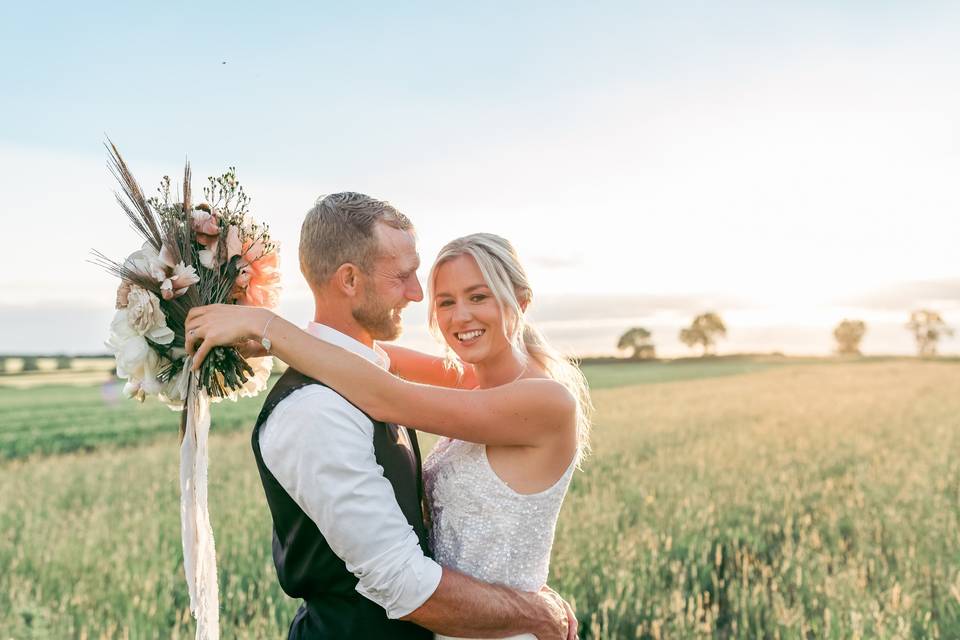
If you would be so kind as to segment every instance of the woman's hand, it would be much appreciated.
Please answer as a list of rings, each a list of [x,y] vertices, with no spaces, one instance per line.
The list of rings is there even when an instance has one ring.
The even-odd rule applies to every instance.
[[[269,309],[236,305],[216,304],[190,309],[185,326],[186,334],[186,351],[194,356],[192,370],[198,370],[204,359],[211,349],[216,346],[233,346],[251,340],[260,340],[264,327],[274,314]]]

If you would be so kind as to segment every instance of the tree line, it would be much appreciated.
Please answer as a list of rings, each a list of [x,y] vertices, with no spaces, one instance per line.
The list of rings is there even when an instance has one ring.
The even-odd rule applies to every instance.
[[[948,326],[939,312],[927,309],[912,311],[905,328],[911,332],[917,346],[917,352],[920,357],[928,358],[937,356],[938,344],[941,338],[953,336],[955,331]],[[696,316],[688,327],[682,328],[679,333],[679,340],[690,348],[700,347],[702,356],[714,355],[717,340],[727,337],[727,329],[720,315],[714,312],[707,312]],[[836,353],[840,355],[853,356],[861,355],[860,345],[867,331],[866,322],[856,319],[844,319],[834,328],[833,335],[836,345]],[[630,358],[643,360],[656,358],[656,349],[651,331],[643,327],[632,327],[620,336],[617,345],[618,350],[631,352]]]

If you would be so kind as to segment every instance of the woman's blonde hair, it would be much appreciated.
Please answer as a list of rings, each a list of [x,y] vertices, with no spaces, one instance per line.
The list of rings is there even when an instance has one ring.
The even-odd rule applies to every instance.
[[[501,310],[504,332],[516,350],[541,365],[549,376],[567,388],[576,400],[577,410],[577,464],[589,451],[589,441],[592,407],[587,383],[580,369],[548,343],[542,333],[526,320],[524,310],[532,299],[532,289],[515,250],[509,241],[495,234],[478,233],[455,239],[442,248],[431,270],[428,280],[430,306],[429,319],[430,330],[439,340],[444,341],[438,326],[436,308],[436,273],[441,265],[454,258],[467,255],[474,259]],[[462,364],[452,349],[446,345],[447,361],[450,366],[462,372]]]

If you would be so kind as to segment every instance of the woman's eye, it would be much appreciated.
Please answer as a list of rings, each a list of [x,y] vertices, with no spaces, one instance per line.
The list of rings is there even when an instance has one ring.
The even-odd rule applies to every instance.
[[[438,306],[440,307],[444,307],[449,306],[452,304],[452,300],[443,300],[438,302]]]
[[[485,295],[481,294],[477,294],[471,297],[471,301],[478,303],[483,301],[488,297]]]

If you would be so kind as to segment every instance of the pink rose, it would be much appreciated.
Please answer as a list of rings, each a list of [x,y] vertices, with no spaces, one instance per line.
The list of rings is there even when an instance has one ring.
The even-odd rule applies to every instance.
[[[247,287],[250,282],[252,275],[248,266],[239,272],[235,280],[235,283],[237,287],[243,288]]]
[[[227,256],[226,257],[228,262],[232,257],[240,255],[242,251],[242,244],[238,227],[234,225],[230,225],[227,232],[226,241]]]
[[[208,247],[216,242],[219,237],[220,228],[218,222],[219,222],[215,212],[209,212],[198,208],[191,213],[191,228],[195,232],[198,243]]]
[[[126,308],[129,303],[128,299],[131,288],[131,281],[123,280],[117,291],[116,300],[116,309]]]
[[[172,276],[164,281],[161,285],[161,292],[164,299],[169,300],[184,294],[190,286],[199,282],[199,278],[193,266],[187,266],[181,261],[174,267]]]
[[[217,265],[216,255],[217,243],[214,243],[212,248],[205,249],[198,252],[198,258],[201,265],[208,269],[214,269]]]
[[[257,252],[257,259],[249,264],[243,265],[235,281],[232,298],[245,305],[274,308],[278,301],[280,275],[278,269],[278,255],[276,251],[263,254],[263,244],[257,243],[261,245]],[[249,251],[247,255],[253,255]]]
[[[242,258],[246,263],[251,264],[257,261],[263,256],[265,249],[263,244],[259,239],[251,244],[244,250]]]

